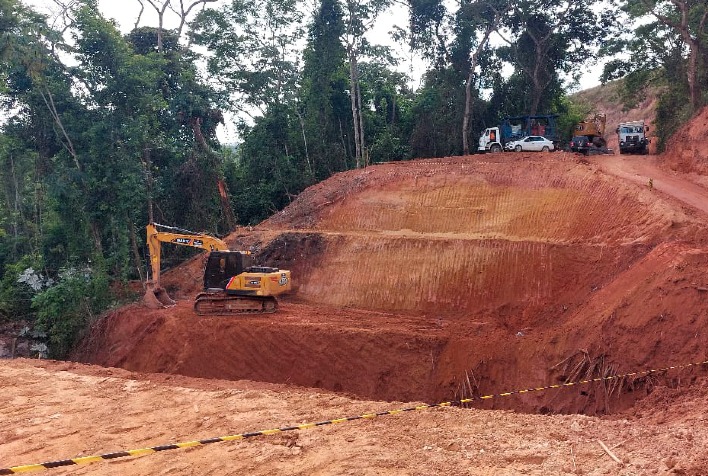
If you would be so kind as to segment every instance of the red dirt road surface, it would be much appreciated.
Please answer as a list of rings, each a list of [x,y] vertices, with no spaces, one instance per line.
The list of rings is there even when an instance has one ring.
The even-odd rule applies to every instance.
[[[706,151],[674,148],[665,156],[581,156],[569,153],[488,155],[393,163],[342,173],[303,192],[290,206],[252,230],[241,229],[225,239],[235,249],[253,249],[260,263],[292,270],[297,290],[275,314],[238,317],[197,317],[190,301],[201,287],[202,255],[164,274],[164,283],[179,304],[169,309],[149,310],[137,304],[115,310],[96,322],[73,357],[78,363],[20,360],[0,362],[0,468],[310,423],[436,402],[473,398],[473,408],[437,408],[203,446],[52,471],[57,474],[411,474],[622,474],[708,474],[708,432],[705,428],[708,366],[700,365],[633,376],[633,372],[708,361],[708,189],[705,179]],[[480,396],[591,379],[592,383],[480,400]]]

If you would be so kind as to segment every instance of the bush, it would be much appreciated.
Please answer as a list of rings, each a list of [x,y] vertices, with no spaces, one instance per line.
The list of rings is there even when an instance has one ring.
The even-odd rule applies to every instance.
[[[57,284],[37,294],[32,301],[32,307],[36,313],[37,317],[35,326],[37,330],[45,332],[49,340],[49,356],[55,358],[61,358],[66,357],[82,332],[95,318],[98,314],[107,309],[111,302],[111,296],[108,277],[103,270],[94,270],[89,268],[79,269],[72,268],[61,271]]]
[[[389,130],[385,130],[376,136],[370,150],[370,155],[372,162],[376,163],[380,162],[399,161],[406,160],[411,158],[411,152],[410,148],[402,143],[401,139]]]
[[[683,91],[672,88],[660,95],[656,109],[656,133],[659,140],[658,151],[663,152],[666,148],[667,144],[672,135],[677,131],[690,119],[693,112],[687,94]]]
[[[32,297],[48,282],[43,277],[35,272],[37,260],[31,256],[25,256],[18,262],[5,266],[0,283],[0,320],[34,320],[34,313],[31,307]]]

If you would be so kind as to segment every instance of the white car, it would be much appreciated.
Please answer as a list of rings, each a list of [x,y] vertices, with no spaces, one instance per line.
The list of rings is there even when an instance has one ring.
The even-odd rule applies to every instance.
[[[519,152],[524,151],[541,151],[545,152],[552,151],[555,149],[553,142],[541,136],[527,136],[523,138],[515,141],[508,142],[505,147],[506,150]]]

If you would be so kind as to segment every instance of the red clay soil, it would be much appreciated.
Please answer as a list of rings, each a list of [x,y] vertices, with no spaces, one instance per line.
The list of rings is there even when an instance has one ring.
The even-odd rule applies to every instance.
[[[194,316],[189,298],[200,289],[201,257],[164,276],[173,295],[186,299],[173,308],[152,312],[136,305],[114,311],[99,322],[74,358],[80,361],[144,372],[165,372],[197,377],[254,380],[320,388],[380,400],[445,400],[467,394],[484,394],[702,360],[708,337],[702,331],[706,308],[707,233],[704,213],[672,197],[659,175],[651,190],[642,178],[626,180],[624,168],[646,157],[597,157],[590,163],[573,154],[505,154],[387,164],[338,175],[305,191],[292,205],[248,233],[237,233],[227,238],[234,247],[255,248],[262,262],[294,271],[298,291],[274,315],[231,318]],[[488,403],[486,407],[538,412],[603,414],[626,408],[650,389],[641,378],[612,389],[610,400],[606,385],[552,397],[536,394]],[[708,203],[708,193],[701,188],[702,203]]]
[[[708,128],[708,107],[704,107],[692,120],[685,125],[668,141],[666,153],[662,157],[662,161],[668,168],[708,187],[708,159],[706,155],[706,146],[705,139]]]
[[[531,415],[512,412],[454,408],[438,408],[258,437],[242,441],[226,442],[45,471],[49,475],[235,475],[469,475],[648,475],[655,474],[706,475],[708,438],[705,409],[708,405],[708,382],[702,378],[688,387],[683,381],[678,388],[658,387],[626,413],[600,418],[581,415]],[[406,407],[411,403],[365,401],[317,390],[245,381],[210,380],[182,377],[177,375],[136,373],[119,369],[49,361],[15,360],[0,364],[0,468],[37,463],[271,429]],[[600,446],[600,442],[619,460],[619,464]]]
[[[251,231],[243,229],[226,238],[233,249],[253,249],[261,263],[292,270],[297,289],[275,314],[239,317],[197,317],[189,300],[200,290],[203,255],[162,275],[178,305],[151,311],[137,304],[115,310],[97,321],[73,358],[104,367],[23,361],[0,365],[0,386],[13,389],[0,394],[0,462],[8,465],[243,432],[407,406],[400,401],[446,401],[706,361],[708,304],[708,189],[701,186],[699,165],[683,173],[672,169],[668,157],[608,156],[585,157],[561,152],[549,154],[500,154],[385,164],[340,174],[303,192],[290,206]],[[707,474],[706,365],[609,379],[589,384],[477,401],[474,409],[438,409],[290,434],[157,455],[119,463],[101,463],[100,474],[267,474]],[[544,415],[481,410],[507,409]]]

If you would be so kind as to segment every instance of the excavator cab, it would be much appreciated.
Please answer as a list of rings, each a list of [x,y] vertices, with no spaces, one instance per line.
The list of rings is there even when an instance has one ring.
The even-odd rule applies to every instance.
[[[253,265],[253,260],[250,253],[235,251],[212,251],[209,255],[206,265],[204,275],[204,291],[217,290],[225,290],[231,278],[241,274]]]

